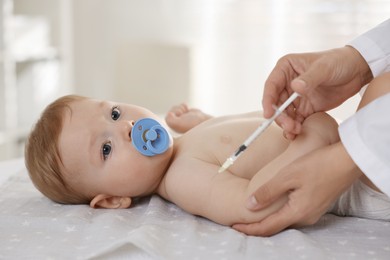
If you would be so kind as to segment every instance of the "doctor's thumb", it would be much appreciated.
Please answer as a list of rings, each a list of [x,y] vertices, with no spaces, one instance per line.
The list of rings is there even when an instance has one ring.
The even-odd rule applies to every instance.
[[[308,68],[308,70],[303,73],[293,80],[292,80],[291,84],[291,88],[296,92],[303,96],[307,94],[313,89],[314,89],[323,83],[329,80],[331,69],[329,66],[324,66],[322,62],[317,62]]]
[[[270,187],[268,184],[264,184],[247,198],[246,205],[247,208],[252,211],[256,211],[265,208],[273,203],[280,195],[279,193],[273,192],[271,191],[277,191],[273,189],[270,189]]]
[[[308,93],[309,89],[310,88],[308,83],[303,78],[299,77],[297,78],[295,78],[291,83],[291,87],[293,90],[301,95],[304,95]]]

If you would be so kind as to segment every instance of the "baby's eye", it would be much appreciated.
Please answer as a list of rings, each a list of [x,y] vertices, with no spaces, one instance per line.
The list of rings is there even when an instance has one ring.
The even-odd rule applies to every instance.
[[[102,155],[104,160],[106,160],[110,154],[111,152],[112,146],[111,148],[111,143],[109,142],[105,143],[104,143],[101,150]]]
[[[121,114],[119,108],[115,106],[115,107],[112,108],[111,113],[111,118],[115,121],[119,119]]]

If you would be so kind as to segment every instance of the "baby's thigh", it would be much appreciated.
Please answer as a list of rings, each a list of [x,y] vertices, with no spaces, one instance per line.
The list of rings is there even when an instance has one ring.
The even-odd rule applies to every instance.
[[[360,178],[360,181],[372,189],[378,192],[382,193],[382,191],[378,188],[376,187],[374,183],[372,183],[370,179],[363,174]]]
[[[296,159],[312,151],[322,147],[330,145],[339,141],[338,129],[338,124],[332,117],[325,113],[321,112],[312,115],[305,119],[303,123],[301,133],[291,142],[289,146],[284,153],[285,159],[291,162]]]
[[[302,132],[309,136],[314,135],[326,142],[326,143],[331,144],[339,141],[338,129],[338,125],[337,121],[325,112],[318,112],[308,117],[303,123]]]
[[[390,72],[387,72],[377,77],[373,80],[370,83],[367,88],[362,97],[362,99],[359,105],[358,110],[366,105],[372,101],[388,93],[390,93]]]

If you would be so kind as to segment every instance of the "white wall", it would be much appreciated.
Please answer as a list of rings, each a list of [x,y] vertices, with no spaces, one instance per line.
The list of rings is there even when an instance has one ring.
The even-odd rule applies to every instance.
[[[114,84],[111,92],[116,100],[124,102],[130,102],[148,108],[157,113],[164,114],[173,104],[177,104],[183,102],[189,102],[191,85],[190,78],[190,50],[187,46],[169,45],[158,43],[126,43],[117,47],[114,68]]]
[[[124,62],[118,62],[118,54],[123,46],[158,46],[172,50],[188,49],[188,56],[181,73],[188,74],[188,81],[182,80],[185,90],[176,97],[187,99],[191,104],[216,115],[260,109],[260,104],[263,84],[268,74],[280,56],[292,52],[313,51],[342,46],[354,37],[387,18],[390,4],[382,1],[331,1],[299,0],[295,1],[281,0],[244,0],[240,1],[228,0],[93,0],[76,0],[74,4],[74,80],[77,93],[99,98],[118,99],[118,81],[118,71],[132,73],[133,67],[123,68]],[[358,101],[355,97],[334,114],[339,118],[344,119],[355,110]],[[126,95],[131,96],[132,91],[136,91],[137,86],[127,85],[123,76],[119,87],[127,87]],[[176,63],[165,72],[174,75],[181,63]],[[168,94],[173,93],[168,80],[162,85]],[[155,95],[156,104],[162,100],[161,95]],[[156,67],[147,72],[151,75],[156,73]],[[165,104],[151,109],[164,109]],[[167,60],[167,66],[173,61]],[[162,114],[166,111],[155,111]]]
[[[73,43],[71,30],[73,26],[71,25],[72,1],[68,0],[2,0],[0,4],[0,21],[1,25],[0,42],[0,160],[23,156],[24,142],[28,133],[44,107],[55,98],[71,91],[70,84],[72,80],[71,59],[73,53],[70,47]]]

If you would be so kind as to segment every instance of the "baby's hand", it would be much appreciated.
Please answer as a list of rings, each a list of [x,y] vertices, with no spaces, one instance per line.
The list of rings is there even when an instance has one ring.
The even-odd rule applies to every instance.
[[[178,133],[184,133],[201,123],[213,117],[207,114],[206,114],[200,110],[194,108],[190,108],[185,104],[181,104],[171,108],[168,112],[165,118],[166,122],[170,128]]]

